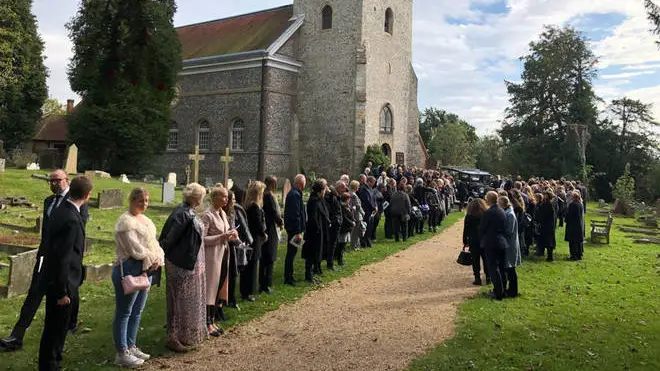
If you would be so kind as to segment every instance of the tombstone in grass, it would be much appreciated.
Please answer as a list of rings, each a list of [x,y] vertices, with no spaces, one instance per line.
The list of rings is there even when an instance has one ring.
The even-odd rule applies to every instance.
[[[99,209],[106,209],[123,207],[123,193],[121,189],[106,189],[99,193],[98,201],[98,205]]]
[[[281,200],[282,200],[282,204],[285,205],[287,194],[291,191],[292,187],[291,183],[289,179],[286,179],[284,183],[282,191],[282,195]]]
[[[215,184],[214,182],[213,184],[213,179],[210,177],[206,177],[205,180],[204,186],[208,189],[213,188]]]
[[[187,165],[185,169],[185,174],[186,178],[185,185],[191,184],[190,183],[190,178],[191,170],[190,165]]]
[[[162,186],[162,200],[163,204],[167,204],[172,203],[175,201],[175,186],[174,184],[169,182],[165,182]]]
[[[177,174],[175,173],[168,173],[166,182],[175,185],[177,184]]]
[[[119,180],[123,183],[127,184],[131,183],[126,174],[121,174]]]
[[[77,174],[78,170],[77,171],[78,155],[78,148],[76,144],[72,144],[72,145],[68,147],[67,152],[66,161],[65,159],[64,169],[67,174]]]
[[[38,163],[29,163],[26,168],[26,170],[32,170],[32,171],[36,170],[40,170],[40,167]]]
[[[4,158],[0,158],[0,173],[4,173],[5,171],[5,164],[6,160]]]

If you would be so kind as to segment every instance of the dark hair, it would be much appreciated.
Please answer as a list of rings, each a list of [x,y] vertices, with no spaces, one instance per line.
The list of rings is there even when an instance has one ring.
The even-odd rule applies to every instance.
[[[469,215],[481,217],[483,214],[488,208],[486,203],[483,199],[479,198],[473,198],[469,203],[467,207],[466,214]]]
[[[84,176],[78,176],[71,181],[70,186],[69,194],[72,200],[81,200],[85,198],[92,191],[93,187],[92,181],[88,177]]]
[[[266,191],[275,192],[277,191],[277,178],[274,176],[270,175],[265,178],[264,182],[266,186]]]
[[[324,188],[325,187],[323,179],[317,179],[312,186],[311,190],[315,193],[320,193]]]

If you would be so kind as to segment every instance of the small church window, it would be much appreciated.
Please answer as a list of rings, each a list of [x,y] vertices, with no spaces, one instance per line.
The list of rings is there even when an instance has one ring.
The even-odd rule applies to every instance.
[[[391,108],[389,105],[385,105],[381,111],[380,118],[380,132],[386,134],[391,134],[393,131],[393,116]]]
[[[330,29],[332,28],[333,16],[333,10],[331,6],[330,5],[326,5],[322,10],[322,29]]]
[[[244,123],[242,119],[237,119],[233,121],[232,125],[230,141],[230,145],[232,150],[243,150],[243,141]]]
[[[385,19],[384,30],[391,35],[393,34],[393,25],[394,19],[393,12],[391,8],[388,8],[385,13]]]
[[[174,121],[172,121],[170,126],[168,142],[167,146],[167,150],[169,150],[173,151],[178,149],[178,124]]]
[[[207,121],[203,121],[199,124],[198,135],[198,141],[199,149],[202,150],[209,150],[210,148],[210,127],[208,122]]]

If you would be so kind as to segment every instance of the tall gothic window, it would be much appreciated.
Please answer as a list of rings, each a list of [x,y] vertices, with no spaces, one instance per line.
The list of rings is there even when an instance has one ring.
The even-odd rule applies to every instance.
[[[391,108],[388,103],[382,109],[380,115],[380,132],[386,134],[391,134],[393,131],[393,116]]]
[[[239,119],[235,119],[232,123],[230,141],[230,146],[232,150],[239,150],[237,151],[243,150],[243,142],[244,124],[243,120]]]
[[[198,139],[199,149],[202,150],[209,150],[210,148],[210,126],[208,122],[207,121],[203,121],[199,123],[198,134]]]
[[[178,124],[174,121],[172,121],[171,124],[169,132],[168,142],[167,146],[167,150],[174,151],[178,149]]]
[[[384,30],[391,35],[393,34],[393,25],[394,19],[393,12],[391,8],[388,8],[385,13],[385,19]]]
[[[333,16],[333,10],[331,6],[330,5],[326,5],[322,10],[322,29],[330,29],[332,28]]]

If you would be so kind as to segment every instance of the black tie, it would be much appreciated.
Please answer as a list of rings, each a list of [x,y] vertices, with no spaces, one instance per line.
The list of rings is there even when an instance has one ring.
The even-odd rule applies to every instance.
[[[60,195],[55,195],[55,199],[53,201],[52,205],[48,214],[49,217],[50,215],[54,209],[58,206],[59,202],[59,200],[63,197]]]

